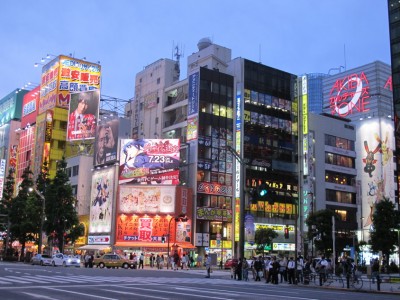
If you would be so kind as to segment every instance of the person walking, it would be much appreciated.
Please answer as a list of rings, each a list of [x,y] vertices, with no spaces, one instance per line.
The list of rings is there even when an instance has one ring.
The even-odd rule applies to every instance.
[[[139,258],[139,269],[142,268],[143,270],[144,266],[144,255],[142,252]]]
[[[210,278],[211,268],[211,258],[207,253],[205,256],[205,264],[207,272],[207,276],[204,278]]]

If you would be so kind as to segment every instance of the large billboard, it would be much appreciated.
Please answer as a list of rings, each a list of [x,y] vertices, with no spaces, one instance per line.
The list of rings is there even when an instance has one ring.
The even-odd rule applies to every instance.
[[[100,90],[93,90],[95,91],[90,91],[75,93],[71,95],[71,99],[69,109],[67,136],[67,141],[73,141],[87,139],[94,139],[95,137],[97,119],[98,119],[100,96]]]
[[[114,119],[105,119],[101,121],[98,125],[96,129],[95,145],[94,164],[95,166],[105,164],[111,163],[117,161],[118,134],[119,120],[116,116]]]
[[[180,139],[122,139],[121,142],[120,154],[119,183],[125,183],[127,182],[143,184],[170,184],[175,185],[179,184],[180,147]]]
[[[109,168],[93,172],[91,188],[90,211],[90,218],[89,233],[111,233],[111,228],[113,212],[114,191],[114,187],[115,173],[114,168]]]
[[[39,114],[55,107],[55,106],[68,109],[70,102],[71,93],[81,92],[100,89],[100,80],[101,68],[99,64],[89,62],[65,56],[59,56],[44,66],[42,70],[41,89],[39,108]]]
[[[359,122],[357,129],[357,137],[356,152],[361,154],[357,159],[356,167],[357,171],[357,179],[361,181],[361,193],[363,225],[363,229],[369,229],[372,224],[372,217],[374,205],[385,198],[393,202],[395,201],[395,194],[396,188],[394,177],[394,172],[395,166],[393,160],[393,153],[395,148],[394,135],[394,125],[392,120],[388,118],[375,118],[367,121]]]
[[[119,202],[118,209],[119,213],[129,214],[134,213],[162,214],[173,213],[175,210],[175,187],[167,186],[148,186],[126,185],[121,185],[120,188]]]

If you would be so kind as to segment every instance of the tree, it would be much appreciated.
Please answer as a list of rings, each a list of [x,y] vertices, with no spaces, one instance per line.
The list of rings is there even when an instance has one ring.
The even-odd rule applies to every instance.
[[[7,231],[5,238],[4,246],[4,250],[7,256],[13,254],[8,252],[8,247],[9,242],[11,239],[9,228],[9,212],[14,191],[15,180],[14,177],[14,169],[10,168],[6,179],[2,198],[0,202],[0,213],[2,221],[0,224],[0,231]]]
[[[17,196],[11,200],[9,212],[10,230],[11,235],[14,240],[18,240],[21,245],[21,258],[22,260],[25,249],[25,243],[28,241],[35,241],[35,235],[38,231],[40,224],[40,208],[37,203],[35,194],[29,191],[33,186],[32,173],[28,166],[24,171],[22,177],[22,181],[19,187]]]
[[[71,186],[66,171],[67,164],[64,157],[62,160],[58,162],[55,178],[50,183],[48,187],[46,187],[45,194],[46,203],[45,208],[45,212],[47,219],[44,223],[44,228],[46,233],[49,237],[49,240],[59,248],[60,252],[64,252],[64,246],[67,240],[73,242],[81,235],[83,235],[83,225],[79,223],[78,215],[75,209],[76,203],[77,201],[73,195]]]
[[[385,255],[386,259],[387,266],[389,263],[388,259],[390,254],[393,253],[397,244],[398,240],[397,232],[394,231],[394,229],[400,230],[400,212],[395,209],[395,204],[388,199],[384,197],[383,199],[375,204],[372,219],[373,224],[370,237],[370,242],[372,251],[376,253],[380,251]]]
[[[332,228],[332,216],[335,216],[335,213],[330,210],[326,209],[324,210],[320,210],[313,213],[308,216],[306,223],[309,229],[314,225],[317,230],[308,230],[307,236],[309,240],[314,239],[314,244],[317,251],[324,253],[327,258],[331,255],[333,251]]]
[[[273,239],[277,238],[279,235],[277,232],[270,228],[261,228],[263,227],[256,229],[255,236],[255,242],[258,246],[257,250],[262,250],[263,257],[264,255],[264,250],[266,245],[272,245],[272,243]]]

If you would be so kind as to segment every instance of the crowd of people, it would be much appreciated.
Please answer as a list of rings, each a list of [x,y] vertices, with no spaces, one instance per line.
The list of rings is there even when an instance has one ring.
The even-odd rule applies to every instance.
[[[293,257],[275,256],[263,256],[261,255],[248,260],[245,258],[240,258],[237,263],[232,266],[231,271],[231,279],[249,281],[249,273],[251,273],[253,280],[258,281],[264,280],[266,283],[277,284],[285,282],[289,284],[296,284],[300,282],[307,284],[309,280],[309,274],[313,272],[321,274],[320,278],[324,279],[323,275],[330,271],[332,269],[330,262],[323,257],[318,261],[310,259],[305,260],[300,254],[295,261]]]

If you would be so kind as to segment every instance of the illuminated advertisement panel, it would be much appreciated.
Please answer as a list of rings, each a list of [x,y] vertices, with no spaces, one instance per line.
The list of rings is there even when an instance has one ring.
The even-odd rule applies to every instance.
[[[90,209],[90,218],[89,233],[107,233],[111,232],[111,228],[113,211],[114,189],[114,184],[115,172],[113,168],[106,168],[108,169],[99,170],[94,172],[92,178],[91,190]]]
[[[190,116],[192,117],[188,117],[187,124],[187,141],[195,140],[198,139],[198,116]]]
[[[24,95],[22,106],[21,127],[24,128],[28,124],[32,124],[36,122],[37,109],[40,97],[40,86],[36,87],[36,88]]]
[[[81,92],[72,94],[70,103],[69,112],[67,134],[67,141],[73,141],[87,139],[94,139],[96,130],[96,122],[98,118],[100,98],[100,90],[95,90],[93,91]]]
[[[38,113],[40,114],[46,111],[46,110],[54,108],[56,106],[57,92],[57,84],[59,69],[59,62],[58,57],[47,64],[42,68],[41,83],[41,88],[39,104]]]
[[[60,56],[60,61],[59,68],[60,66],[58,87],[57,106],[63,108],[68,108],[70,100],[70,93],[82,92],[100,89],[100,85],[101,65],[65,56]]]
[[[117,117],[113,119],[103,119],[100,124],[96,127],[94,163],[95,166],[108,163],[117,161],[118,134],[119,120]]]
[[[179,184],[180,147],[180,139],[121,139],[120,157],[119,182],[124,183],[129,182],[133,183],[154,184],[170,184],[175,185]]]
[[[374,205],[385,198],[395,202],[395,192],[396,188],[394,179],[394,171],[393,152],[395,148],[394,133],[394,126],[391,119],[381,118],[376,118],[358,123],[357,130],[357,136],[356,153],[360,153],[356,161],[357,179],[361,179],[361,192],[363,220],[363,229],[369,229],[372,224],[372,217]]]
[[[101,69],[100,65],[77,59],[65,56],[59,56],[44,66],[42,70],[41,86],[41,90],[38,113],[40,114],[55,107],[55,106],[68,109],[70,102],[70,93],[87,91],[100,89],[100,79]]]
[[[151,216],[139,214],[128,215],[126,214],[120,214],[117,216],[116,231],[116,242],[161,242],[163,236],[167,238],[169,233],[171,245],[176,242],[191,242],[191,221],[189,220],[185,222],[179,222],[172,221],[173,225],[169,226],[172,216]]]
[[[239,163],[236,163],[235,182],[235,189],[234,193],[235,201],[235,212],[234,216],[235,220],[234,224],[234,237],[235,241],[239,241],[240,229],[240,218],[245,217],[240,215],[240,208],[241,186],[241,167]],[[235,131],[236,135],[236,140],[235,149],[238,154],[242,153],[241,152],[241,134],[243,125],[241,115],[242,117],[242,103],[241,94],[239,90],[236,96],[236,115],[235,113],[236,121],[235,120],[236,127]],[[245,90],[245,95],[249,95],[249,91]]]
[[[198,110],[199,90],[199,71],[195,73],[190,75],[189,78],[189,84],[188,105],[188,117],[191,116],[198,114]]]
[[[175,212],[175,187],[165,186],[149,186],[127,185],[120,185],[118,212],[126,214],[137,213],[161,214],[164,213],[166,214]]]

